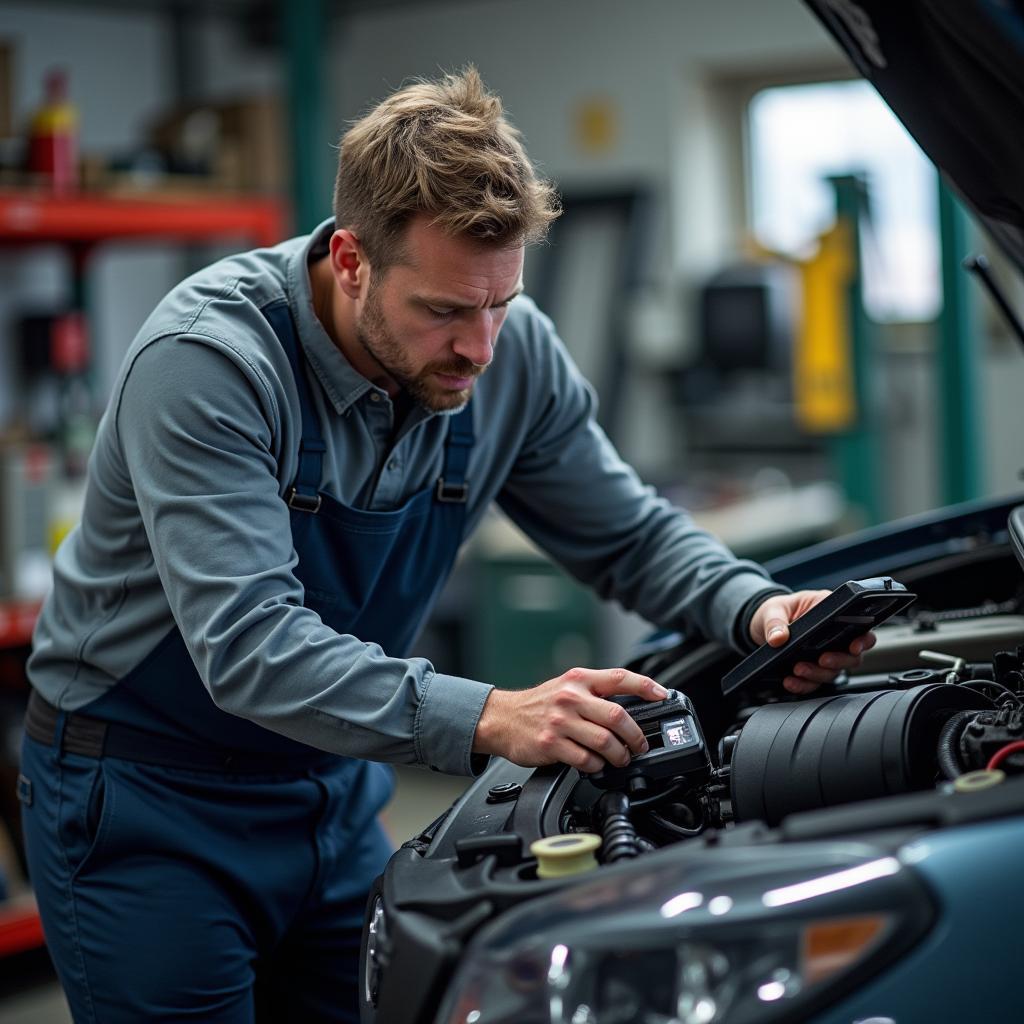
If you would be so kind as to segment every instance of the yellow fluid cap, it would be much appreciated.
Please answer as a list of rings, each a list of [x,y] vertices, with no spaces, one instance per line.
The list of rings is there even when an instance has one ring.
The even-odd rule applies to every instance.
[[[601,845],[601,837],[591,833],[575,833],[551,836],[533,842],[530,846],[530,853],[538,859],[537,875],[541,878],[555,878],[569,876],[589,871],[599,866],[594,853]]]
[[[956,778],[953,784],[954,791],[958,793],[976,792],[1002,783],[1007,778],[1003,771],[995,769],[993,770],[979,770],[966,773]]]

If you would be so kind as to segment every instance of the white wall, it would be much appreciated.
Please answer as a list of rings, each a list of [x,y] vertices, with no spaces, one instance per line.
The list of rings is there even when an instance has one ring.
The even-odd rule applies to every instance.
[[[411,75],[430,75],[471,61],[477,65],[490,87],[499,93],[524,134],[531,154],[559,179],[592,178],[665,177],[671,147],[668,127],[677,119],[675,82],[700,76],[702,70],[717,65],[805,59],[833,52],[831,43],[805,8],[790,0],[635,0],[628,4],[610,0],[459,0],[419,7],[383,9],[340,22],[336,47],[336,81],[343,118],[357,116],[373,98],[378,98]],[[584,155],[573,145],[573,110],[581,98],[608,95],[621,111],[622,136],[616,150],[598,159]]]
[[[692,119],[701,97],[692,94],[708,71],[743,65],[783,65],[830,57],[836,50],[810,13],[796,0],[638,0],[454,0],[450,3],[363,13],[338,25],[334,82],[339,102],[339,122],[357,115],[406,78],[475,63],[489,86],[501,95],[513,119],[524,134],[528,151],[547,174],[569,189],[580,183],[646,182],[660,192],[672,217],[661,243],[663,257],[697,258],[706,255],[705,237],[716,232],[707,224],[708,190],[716,184],[701,177],[700,134],[707,126]],[[606,96],[617,110],[620,133],[616,147],[598,156],[587,155],[576,143],[575,118],[581,101]]]

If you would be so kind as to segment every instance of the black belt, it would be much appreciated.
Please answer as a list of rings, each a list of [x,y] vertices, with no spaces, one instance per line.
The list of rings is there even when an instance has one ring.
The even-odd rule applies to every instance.
[[[153,765],[228,772],[258,772],[268,774],[295,772],[337,760],[337,756],[310,747],[308,754],[286,755],[234,751],[209,747],[163,736],[115,722],[107,722],[78,713],[65,713],[61,751],[95,758],[114,757]],[[24,723],[27,736],[48,746],[54,746],[60,712],[33,689],[29,699]]]

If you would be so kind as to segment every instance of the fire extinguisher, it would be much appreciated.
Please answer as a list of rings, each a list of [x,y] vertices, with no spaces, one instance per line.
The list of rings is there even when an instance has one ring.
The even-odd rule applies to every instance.
[[[75,191],[78,181],[78,114],[68,97],[67,76],[64,70],[50,70],[45,80],[45,100],[31,120],[28,153],[28,171],[48,180],[53,194],[64,194]]]

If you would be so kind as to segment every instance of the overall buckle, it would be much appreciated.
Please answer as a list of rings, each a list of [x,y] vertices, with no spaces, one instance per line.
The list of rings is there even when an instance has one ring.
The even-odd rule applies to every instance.
[[[296,487],[292,486],[286,496],[286,502],[290,508],[315,514],[319,511],[322,501],[322,496],[318,494],[312,496],[301,494],[297,491]]]
[[[450,483],[445,481],[443,477],[437,481],[435,493],[436,498],[439,502],[450,503],[466,503],[468,496],[468,482],[456,483]]]

